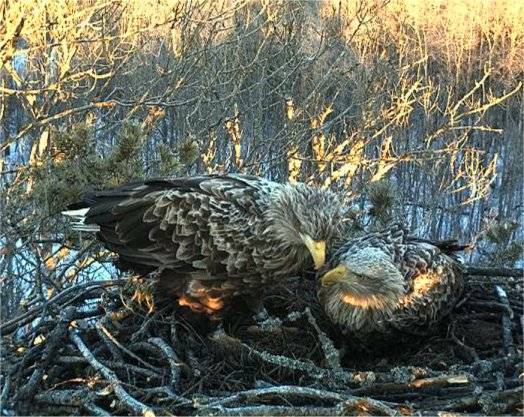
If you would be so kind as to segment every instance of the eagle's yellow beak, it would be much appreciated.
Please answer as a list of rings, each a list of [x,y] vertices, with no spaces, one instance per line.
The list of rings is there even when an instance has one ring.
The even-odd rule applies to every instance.
[[[325,263],[326,255],[326,241],[315,241],[308,235],[301,235],[303,241],[306,246],[311,254],[314,262],[315,270],[317,270]]]
[[[322,286],[326,286],[331,285],[342,280],[346,275],[348,271],[346,266],[342,265],[340,265],[335,268],[331,270],[324,274],[321,278],[321,284]]]

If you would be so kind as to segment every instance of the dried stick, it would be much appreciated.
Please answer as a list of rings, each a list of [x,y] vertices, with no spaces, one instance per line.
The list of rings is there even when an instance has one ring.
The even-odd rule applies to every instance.
[[[90,412],[92,415],[101,416],[112,416],[109,412],[90,401],[85,401],[83,405],[82,403],[83,408]]]
[[[461,348],[463,352],[467,357],[468,360],[473,363],[477,362],[481,359],[473,347],[468,346],[459,339],[455,334],[455,322],[451,322],[449,329],[449,335],[451,339],[455,344]]]
[[[336,372],[318,367],[312,363],[302,361],[280,355],[276,355],[266,352],[261,352],[238,340],[229,336],[223,331],[213,333],[211,338],[220,345],[238,348],[245,351],[250,355],[270,364],[297,371],[302,371],[312,378],[317,380],[332,381],[342,383],[346,383],[353,382],[351,375],[344,372]]]
[[[416,404],[417,409],[423,408],[426,410],[438,410],[443,412],[450,411],[468,411],[479,407],[484,415],[498,415],[503,413],[522,402],[522,386],[516,388],[503,391],[498,390],[494,391],[474,393],[466,396],[462,395],[453,399],[447,398],[428,401],[421,401]],[[431,413],[432,416],[438,413]]]
[[[76,390],[71,389],[63,390],[59,390],[44,392],[35,396],[35,399],[39,402],[53,405],[64,406],[64,405],[69,406],[83,407],[92,414],[98,416],[110,416],[109,412],[98,406],[94,402],[94,393],[84,388]]]
[[[155,367],[144,360],[122,345],[108,330],[101,322],[97,322],[97,327],[105,334],[107,338],[126,354],[136,360],[140,363],[145,366],[149,369],[157,373],[159,370]]]
[[[511,320],[513,316],[513,312],[510,306],[508,298],[506,293],[504,289],[500,286],[496,284],[495,289],[500,301],[506,308],[506,310],[503,314],[501,319],[502,329],[502,340],[505,353],[511,355],[515,355],[516,352],[514,347],[511,327]]]
[[[38,402],[56,405],[77,406],[81,406],[87,401],[94,401],[94,394],[84,387],[80,389],[52,390],[37,394],[35,398]]]
[[[304,398],[309,398],[336,401],[344,401],[354,397],[350,395],[346,395],[331,391],[312,388],[288,385],[281,385],[272,387],[248,390],[239,392],[233,395],[216,400],[204,405],[207,407],[224,406],[236,402],[257,400],[261,397],[268,396],[286,396]]]
[[[316,321],[308,306],[304,311],[310,324],[313,326],[316,331],[325,356],[327,362],[330,368],[337,371],[341,371],[340,356],[338,350],[334,347],[333,343],[329,337],[321,330]]]
[[[2,408],[5,408],[5,403],[6,405],[7,401],[9,395],[11,384],[10,372],[8,372],[7,375],[3,375],[3,376],[2,380],[4,385],[1,392],[0,397],[0,403],[2,406]]]
[[[337,409],[339,409],[338,415],[360,415],[364,414],[371,415],[378,415],[397,416],[402,414],[398,411],[388,406],[385,402],[376,400],[369,398],[362,398],[354,397],[353,399],[347,400],[337,405]]]
[[[196,346],[196,342],[190,333],[187,337],[187,342],[185,348],[185,359],[190,369],[189,370],[190,374],[197,376],[199,376],[202,374],[201,369],[202,366],[201,363],[196,356],[194,352],[189,346]]]
[[[120,352],[117,347],[108,335],[108,330],[103,326],[102,321],[107,317],[106,315],[103,319],[96,324],[96,331],[107,347],[114,359],[118,361],[122,361],[122,356]]]
[[[383,415],[392,416],[400,415],[399,411],[391,407],[385,402],[367,398],[361,398],[317,389],[294,386],[280,386],[263,389],[245,391],[210,404],[199,412],[200,415],[210,413],[210,409],[216,409],[216,413],[210,414],[228,415],[348,415],[373,412]],[[275,405],[268,406],[264,405],[246,406],[231,408],[224,407],[224,404],[257,398],[266,395],[271,395],[313,398],[318,401],[333,400],[339,401],[335,407],[309,407],[305,406],[299,407]]]
[[[183,364],[173,349],[162,339],[158,337],[148,339],[148,341],[158,347],[159,347],[166,357],[170,366],[171,372],[171,379],[170,384],[175,390],[179,390],[180,379],[181,375],[180,368]]]
[[[39,384],[49,363],[54,359],[54,353],[63,341],[63,339],[66,335],[69,324],[74,318],[77,312],[76,308],[71,306],[62,311],[59,321],[47,339],[41,358],[36,368],[31,375],[29,380],[18,392],[12,402],[16,402],[23,398],[26,402],[31,400],[35,394]]]
[[[524,277],[524,269],[520,268],[508,268],[478,267],[467,265],[464,270],[464,275],[479,276],[493,276],[516,277]]]
[[[126,279],[116,279],[114,280],[98,281],[72,286],[59,293],[47,301],[46,306],[60,302],[64,298],[69,295],[73,295],[73,299],[79,296],[74,294],[79,290],[83,290],[87,293],[96,289],[110,287],[110,286],[121,285],[129,281]],[[33,320],[39,315],[44,307],[44,305],[34,307],[28,311],[1,325],[0,326],[0,334],[6,335],[11,333],[20,327],[31,322]]]
[[[349,404],[366,403],[371,408],[376,409],[385,410],[387,415],[393,415],[397,413],[391,406],[396,406],[396,404],[379,401],[367,398],[353,396],[353,395],[306,387],[282,385],[284,386],[279,386],[243,391],[228,397],[216,400],[206,405],[206,407],[223,407],[228,404],[237,402],[241,402],[257,400],[262,397],[269,396],[290,397],[307,398],[319,401],[334,401],[345,406]]]
[[[308,321],[316,331],[321,346],[323,350],[326,361],[330,369],[340,372],[342,369],[340,363],[340,357],[338,351],[334,346],[333,343],[327,335],[321,330],[316,321],[308,306],[302,313],[295,312],[288,315],[287,320],[291,321],[295,321],[302,317],[306,316]],[[261,332],[272,332],[279,331],[281,332],[285,329],[282,325],[282,319],[267,318],[261,325],[249,329],[250,333]],[[293,330],[289,328],[285,328],[288,330]]]
[[[440,376],[415,380],[409,383],[410,387],[419,389],[420,388],[433,387],[437,386],[458,385],[470,384],[471,382],[467,375],[442,375]]]
[[[143,376],[152,380],[162,380],[162,375],[144,368],[123,361],[105,360],[100,360],[104,365],[108,367],[113,369],[118,370],[130,371]],[[86,363],[86,359],[81,356],[59,356],[56,360],[57,363],[65,364]]]
[[[113,371],[98,361],[92,353],[87,347],[79,335],[74,330],[70,330],[69,333],[70,338],[77,347],[82,355],[83,355],[93,368],[102,373],[106,379],[110,381],[110,384],[116,395],[122,403],[135,413],[143,415],[145,417],[154,417],[155,414],[151,408],[132,397],[122,386],[121,382]]]
[[[200,411],[197,415],[208,415],[231,416],[329,416],[338,415],[336,407],[305,407],[260,405],[255,406],[241,407],[232,408],[218,407],[214,410],[206,409]]]
[[[153,314],[148,315],[145,320],[140,327],[131,337],[131,342],[139,341],[140,340],[146,337],[151,325],[152,325],[154,320],[163,313],[166,309],[166,306],[159,311],[157,311]]]

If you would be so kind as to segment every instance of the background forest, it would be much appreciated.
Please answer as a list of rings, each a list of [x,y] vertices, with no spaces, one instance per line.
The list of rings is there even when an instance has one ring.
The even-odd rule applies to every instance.
[[[455,238],[476,244],[468,260],[495,266],[513,266],[522,256],[524,97],[524,2],[509,0],[420,1],[416,0],[300,1],[227,0],[201,1],[133,0],[129,1],[1,0],[0,5],[0,238],[1,314],[3,320],[75,283],[116,275],[110,266],[111,255],[87,238],[71,232],[59,212],[85,189],[115,185],[131,179],[164,175],[188,175],[204,172],[246,172],[281,181],[302,181],[337,190],[345,196],[356,220],[365,228],[378,227],[395,218],[404,220],[414,233],[429,238]]]

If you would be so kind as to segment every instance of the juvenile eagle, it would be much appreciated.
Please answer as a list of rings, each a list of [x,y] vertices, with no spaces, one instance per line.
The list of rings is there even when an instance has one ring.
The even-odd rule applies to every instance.
[[[281,184],[253,176],[231,174],[148,180],[85,195],[82,202],[71,206],[74,210],[63,213],[77,218],[77,230],[96,231],[105,247],[119,255],[119,265],[145,275],[154,271],[159,280],[159,287],[173,292],[181,305],[186,305],[199,312],[214,313],[224,307],[233,297],[241,295],[256,300],[271,283],[295,275],[313,267],[319,268],[325,263],[326,249],[337,237],[342,216],[342,206],[335,194],[302,184]]]
[[[320,274],[320,289],[318,293],[319,300],[330,319],[341,328],[344,333],[349,332],[364,339],[370,335],[388,334],[395,330],[411,333],[421,333],[448,314],[457,302],[462,290],[461,265],[452,252],[465,249],[451,241],[431,243],[422,239],[408,236],[406,231],[399,225],[394,225],[390,230],[370,234],[349,241],[338,249],[329,263]]]

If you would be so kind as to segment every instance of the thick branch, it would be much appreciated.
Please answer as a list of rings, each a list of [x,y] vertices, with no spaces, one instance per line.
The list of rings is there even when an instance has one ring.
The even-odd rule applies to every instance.
[[[502,329],[502,339],[505,353],[513,355],[515,354],[515,348],[513,343],[513,339],[511,325],[511,320],[513,317],[513,312],[510,306],[509,301],[507,295],[505,291],[500,285],[496,285],[495,289],[499,298],[501,302],[506,308],[506,310],[503,314],[501,319]]]
[[[119,400],[129,409],[138,414],[140,414],[146,417],[153,417],[156,415],[151,408],[132,397],[122,386],[121,382],[113,371],[98,361],[84,343],[79,335],[71,329],[69,333],[70,338],[93,368],[102,373],[105,378],[110,381],[110,384]]]
[[[178,389],[181,375],[180,374],[180,369],[183,364],[178,357],[172,348],[162,339],[158,337],[153,338],[149,338],[149,342],[159,347],[166,357],[170,366],[171,372],[171,379],[170,384],[173,389]]]

